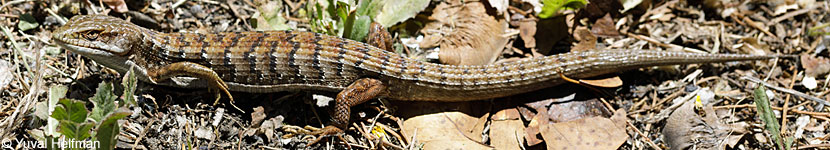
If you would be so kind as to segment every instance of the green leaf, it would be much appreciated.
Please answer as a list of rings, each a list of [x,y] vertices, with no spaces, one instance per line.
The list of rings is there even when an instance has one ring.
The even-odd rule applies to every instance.
[[[359,3],[356,9],[355,14],[359,16],[371,16],[377,14],[378,10],[378,9],[385,0],[365,0],[357,2]]]
[[[96,122],[100,122],[103,118],[105,116],[112,112],[116,107],[114,102],[117,97],[113,93],[113,88],[111,83],[107,82],[100,83],[94,96],[89,99],[94,105],[91,113],[89,117]]]
[[[337,1],[336,4],[336,13],[340,20],[340,21],[344,21],[348,19],[350,8],[351,6],[347,3],[341,1]]]
[[[349,13],[351,9],[351,5],[348,3],[341,1],[337,1],[333,4],[335,4],[332,14],[336,14],[335,19],[336,19],[333,25],[335,25],[333,28],[335,34],[336,32],[335,36],[342,37],[346,37],[351,35],[345,35],[350,33],[353,28],[351,28],[355,16]]]
[[[349,15],[345,23],[344,28],[344,32],[343,37],[346,38],[358,41],[363,41],[368,34],[369,29],[371,25],[372,20],[369,13],[374,12],[370,9],[372,9],[369,4],[373,2],[363,0],[359,2],[358,7],[355,13],[347,14]]]
[[[121,83],[124,88],[123,95],[122,93],[123,101],[124,101],[126,105],[130,105],[131,106],[135,105],[136,103],[134,99],[134,93],[137,86],[137,79],[135,75],[132,66],[128,72],[127,72],[123,78]]]
[[[350,14],[351,6],[347,3],[339,1],[338,0],[337,5],[336,13],[340,19],[338,23],[342,27],[343,33],[341,37],[358,41],[363,41],[368,34],[369,29],[372,21],[370,14],[375,12],[371,4],[374,1],[363,0],[365,1],[360,1],[355,12],[351,13]]]
[[[62,99],[58,102],[62,105],[55,107],[55,111],[53,112],[52,117],[58,120],[60,132],[59,130],[58,132],[64,135],[68,138],[80,140],[83,140],[89,137],[89,132],[92,127],[94,127],[94,124],[86,122],[88,111],[86,110],[84,102],[75,100],[67,99]]]
[[[84,102],[75,100],[67,99],[62,99],[58,102],[62,105],[58,105],[51,116],[59,121],[69,121],[77,123],[81,123],[85,122],[88,112],[84,105]]]
[[[95,125],[94,123],[88,122],[86,123],[84,123],[80,124],[80,128],[78,129],[76,133],[79,133],[76,135],[76,139],[80,140],[84,140],[90,138],[90,132]]]
[[[755,97],[754,101],[756,105],[756,110],[759,114],[759,118],[763,121],[765,125],[765,129],[772,135],[772,138],[778,146],[778,149],[784,149],[784,144],[780,136],[780,125],[773,112],[770,106],[769,100],[765,92],[766,91],[763,85],[759,84],[757,88],[754,91],[754,97]]]
[[[347,25],[347,29],[346,34],[342,37],[358,41],[365,41],[365,37],[369,34],[369,29],[371,26],[371,18],[368,16],[356,16],[354,20],[351,25]]]
[[[567,9],[578,9],[584,7],[587,3],[587,1],[583,0],[544,0],[542,1],[543,5],[542,10],[538,15],[540,18],[545,19],[553,17],[557,15],[560,10]]]
[[[28,14],[21,14],[19,17],[19,21],[17,25],[18,27],[21,31],[25,31],[36,28],[39,24],[35,18],[30,14],[26,13]]]
[[[327,34],[328,35],[339,36],[340,29],[337,29],[334,24],[341,23],[334,20],[330,18],[336,15],[336,4],[335,0],[319,0],[314,3],[313,7],[310,6],[306,8],[309,9],[309,12],[315,12],[310,15],[310,23],[312,31],[314,32]],[[337,27],[342,27],[341,25]]]
[[[96,138],[100,141],[101,145],[100,149],[107,150],[111,150],[115,148],[116,142],[116,137],[120,131],[120,125],[118,124],[118,120],[123,118],[131,114],[128,110],[122,108],[118,112],[108,115],[100,124],[97,129]]]
[[[59,132],[66,136],[66,138],[77,139],[78,136],[77,129],[79,125],[79,123],[74,123],[69,121],[61,120],[60,123],[59,128],[60,128]]]
[[[376,11],[380,10],[379,12],[371,13],[367,13],[367,15],[373,16],[375,21],[382,25],[384,27],[389,27],[394,25],[398,23],[414,17],[419,13],[429,6],[431,0],[375,0],[367,9]]]

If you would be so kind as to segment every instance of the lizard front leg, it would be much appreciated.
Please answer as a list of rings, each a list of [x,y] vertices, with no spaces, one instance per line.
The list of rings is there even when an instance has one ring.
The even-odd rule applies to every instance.
[[[166,80],[176,76],[181,76],[181,75],[194,77],[207,80],[209,88],[216,90],[216,99],[214,105],[218,103],[222,93],[226,94],[229,98],[232,106],[241,111],[243,111],[237,107],[233,104],[234,100],[231,94],[229,93],[227,84],[220,78],[216,72],[209,68],[205,66],[190,62],[178,62],[159,67],[158,68],[148,69],[147,73],[150,78],[155,82]]]
[[[363,78],[356,81],[337,94],[335,101],[334,110],[331,115],[334,120],[332,124],[310,134],[315,135],[319,135],[324,136],[329,135],[333,135],[341,133],[347,128],[350,116],[350,108],[354,106],[365,102],[385,92],[386,88],[382,81],[370,78]],[[320,141],[323,138],[318,138],[308,145],[312,145]]]

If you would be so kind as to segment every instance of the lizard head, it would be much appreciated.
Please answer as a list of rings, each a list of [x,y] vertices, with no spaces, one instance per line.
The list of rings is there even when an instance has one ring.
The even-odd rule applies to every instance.
[[[124,72],[135,65],[130,59],[133,50],[145,45],[144,39],[149,37],[145,34],[156,32],[138,26],[121,19],[104,15],[82,15],[73,17],[64,25],[53,32],[52,39],[55,43],[68,50],[81,55],[92,59],[99,63],[116,70],[120,72]]]
[[[102,15],[83,15],[73,17],[63,26],[56,30],[53,34],[52,39],[61,46],[72,51],[88,57],[101,56],[121,56],[128,55],[131,49],[139,43],[141,43],[143,30],[146,30],[119,18]]]

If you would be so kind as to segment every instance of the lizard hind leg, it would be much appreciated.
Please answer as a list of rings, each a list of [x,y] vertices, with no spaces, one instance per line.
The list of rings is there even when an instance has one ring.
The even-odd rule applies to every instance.
[[[311,133],[311,135],[326,136],[342,133],[344,129],[348,126],[350,115],[350,108],[354,106],[365,102],[372,99],[386,91],[386,87],[381,80],[369,78],[363,78],[356,81],[337,94],[335,101],[334,110],[331,115],[334,121],[333,121],[332,125],[327,126],[321,130],[316,131]],[[313,145],[323,138],[316,138],[318,139],[308,144]]]

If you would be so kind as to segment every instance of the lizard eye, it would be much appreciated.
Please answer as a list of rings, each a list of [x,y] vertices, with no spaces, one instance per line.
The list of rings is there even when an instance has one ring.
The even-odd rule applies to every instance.
[[[93,30],[94,31],[90,31],[82,35],[87,39],[92,41],[97,39],[99,35],[99,31]]]

